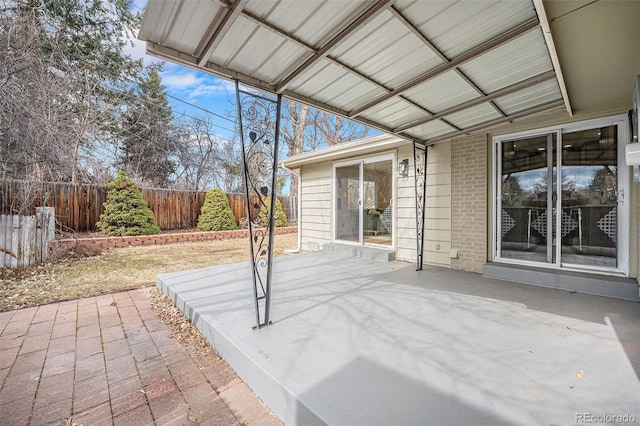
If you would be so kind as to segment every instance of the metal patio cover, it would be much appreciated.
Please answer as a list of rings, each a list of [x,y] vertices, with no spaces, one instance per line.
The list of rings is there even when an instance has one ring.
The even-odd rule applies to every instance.
[[[570,108],[550,38],[545,36],[542,3],[529,0],[483,1],[419,1],[275,0],[149,0],[139,38],[146,41],[149,54],[207,72],[311,105],[415,142],[429,144],[541,112]]]

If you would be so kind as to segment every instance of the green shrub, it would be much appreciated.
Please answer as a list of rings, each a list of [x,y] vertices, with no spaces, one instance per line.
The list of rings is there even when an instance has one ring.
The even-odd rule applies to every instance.
[[[274,227],[288,227],[288,220],[284,211],[283,210],[280,200],[276,197],[276,208],[274,218]],[[261,226],[266,226],[268,221],[268,215],[270,207],[271,199],[269,196],[263,200],[265,204],[260,210],[258,214],[257,221]]]
[[[234,215],[229,205],[228,199],[225,193],[220,189],[216,188],[209,191],[206,195],[205,201],[202,207],[199,215],[197,229],[204,231],[236,230],[237,226]]]
[[[108,184],[107,198],[103,206],[103,212],[97,225],[99,229],[107,235],[112,236],[124,236],[147,235],[157,234],[161,231],[155,220],[154,214],[150,209],[147,203],[142,197],[142,193],[134,182],[126,176],[123,171],[119,171],[115,179]]]

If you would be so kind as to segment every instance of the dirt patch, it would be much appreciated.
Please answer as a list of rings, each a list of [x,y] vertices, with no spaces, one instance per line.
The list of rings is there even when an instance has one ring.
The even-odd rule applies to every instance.
[[[169,328],[172,337],[185,346],[190,348],[198,355],[206,355],[212,351],[211,347],[198,330],[184,315],[162,291],[155,287],[147,290],[153,308],[160,318]]]

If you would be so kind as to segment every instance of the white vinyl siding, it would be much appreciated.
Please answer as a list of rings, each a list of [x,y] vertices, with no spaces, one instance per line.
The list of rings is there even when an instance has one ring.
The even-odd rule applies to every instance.
[[[412,145],[407,145],[398,149],[397,160],[409,159],[409,175],[406,177],[397,177],[396,210],[397,219],[396,259],[415,262],[416,258],[416,230],[415,197],[414,162]]]
[[[329,161],[316,164],[306,165],[302,168],[301,177],[301,210],[300,214],[301,226],[301,249],[307,251],[312,251],[322,249],[322,244],[330,242],[331,236],[330,220],[331,216],[331,199],[332,165]]]
[[[451,247],[451,150],[449,142],[444,142],[433,146],[428,149],[427,164],[427,193],[425,209],[424,263],[437,266],[450,267],[449,251]],[[416,260],[416,228],[415,189],[413,151],[412,145],[400,149],[398,153],[398,161],[408,157],[410,161],[409,176],[405,178],[398,178],[397,212],[398,216],[398,234],[396,258],[412,262]]]
[[[443,142],[428,148],[427,185],[427,193],[425,214],[424,264],[451,268],[449,253],[451,246],[451,142]],[[331,242],[332,175],[335,162],[340,161],[356,160],[363,157],[351,157],[303,165],[301,172],[301,249],[307,251],[321,250],[323,244]],[[411,144],[403,144],[397,148],[395,162],[409,159],[409,177],[396,177],[395,211],[396,217],[396,259],[411,262],[416,262],[416,225],[415,190],[413,148]],[[387,149],[378,153],[382,155],[391,152]],[[368,151],[366,157],[377,153]]]

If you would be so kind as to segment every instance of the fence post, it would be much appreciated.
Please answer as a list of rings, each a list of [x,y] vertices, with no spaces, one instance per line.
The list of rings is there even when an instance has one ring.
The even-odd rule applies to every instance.
[[[49,250],[49,241],[55,239],[55,219],[54,208],[48,207],[36,208],[35,233],[35,262],[44,262],[48,256]]]

